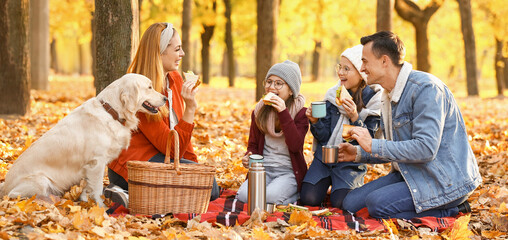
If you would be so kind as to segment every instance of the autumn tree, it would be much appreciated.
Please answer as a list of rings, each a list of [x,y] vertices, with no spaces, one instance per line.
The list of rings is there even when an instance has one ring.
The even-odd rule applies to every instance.
[[[0,2],[0,98],[0,115],[25,115],[30,109],[30,76],[29,71],[30,67],[28,34],[29,18],[29,0],[4,0]]]
[[[49,46],[50,48],[49,39],[49,0],[30,0],[30,35],[31,33],[30,40],[31,80],[31,88],[39,90],[48,90],[49,86],[48,80],[49,74]]]
[[[109,84],[126,73],[127,69],[136,50],[139,39],[139,26],[138,0],[122,1],[124,0],[95,0],[95,12],[94,16],[96,25],[96,35],[94,36],[96,47],[96,64],[95,85],[97,94]]]
[[[232,22],[231,15],[232,11],[231,0],[224,0],[225,9],[225,13],[224,14],[226,19],[225,34],[226,54],[226,58],[225,62],[227,63],[226,68],[227,66],[228,83],[229,87],[234,87],[235,81],[235,72],[234,55],[234,51],[232,31]]]
[[[508,24],[508,8],[505,3],[494,1],[485,1],[479,3],[480,10],[483,10],[486,14],[492,27],[494,35],[493,38],[495,43],[496,49],[494,59],[494,65],[498,96],[502,96],[505,88],[508,87],[508,68],[506,60],[508,48],[508,29],[505,28]]]
[[[182,23],[182,33],[181,37],[182,43],[182,48],[186,55],[187,56],[182,59],[182,71],[185,72],[189,70],[191,70],[191,59],[192,61],[191,55],[192,57],[190,38],[191,34],[192,18],[192,10],[193,0],[183,0]]]
[[[417,69],[426,72],[430,72],[431,66],[429,59],[429,43],[427,30],[429,21],[432,16],[439,8],[443,4],[443,0],[433,0],[422,10],[417,4],[410,0],[395,0],[395,9],[400,17],[405,20],[413,24],[415,28],[416,49],[417,55]]]
[[[376,31],[391,31],[392,29],[392,13],[394,0],[377,0],[376,21]]]
[[[217,0],[210,1],[201,2],[196,2],[197,9],[200,13],[200,17],[202,20],[202,24],[203,30],[201,34],[201,43],[202,47],[201,52],[202,61],[201,62],[202,76],[202,80],[204,84],[209,84],[210,80],[210,42],[213,36],[216,23]]]
[[[274,63],[275,60],[276,36],[279,0],[257,0],[257,23],[258,31],[257,29],[256,58],[256,100],[260,99],[264,93],[264,89],[263,82],[267,72]]]
[[[477,75],[476,52],[476,46],[474,32],[472,22],[471,0],[458,0],[461,22],[461,26],[464,43],[465,53],[465,59],[467,86],[467,91],[469,96],[477,96],[479,93],[477,83]]]
[[[312,81],[317,81],[319,78],[320,60],[322,48],[322,40],[323,24],[322,12],[323,12],[325,8],[323,0],[319,0],[315,2],[315,24],[314,41],[315,45],[314,46],[314,50],[312,56],[312,68],[311,72],[312,76]]]

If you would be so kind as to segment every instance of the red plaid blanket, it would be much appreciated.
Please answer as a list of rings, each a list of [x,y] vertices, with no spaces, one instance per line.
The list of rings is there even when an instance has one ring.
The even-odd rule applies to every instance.
[[[235,198],[236,192],[231,190],[222,190],[220,198],[209,203],[208,211],[201,215],[201,222],[219,223],[226,226],[232,226],[236,224],[242,224],[250,218],[247,211],[247,204],[239,201]],[[360,232],[366,231],[383,230],[385,228],[381,220],[370,217],[366,208],[361,210],[354,216],[339,209],[328,207],[333,214],[329,216],[313,216],[314,219],[322,228],[330,230],[344,230],[353,229]],[[456,218],[452,217],[441,218],[431,217],[425,217],[421,218],[414,218],[407,222],[416,227],[425,226],[437,231],[441,231],[453,225]],[[130,212],[125,207],[114,203],[107,212],[109,214],[113,216],[128,214]],[[281,219],[287,222],[290,217],[290,213],[280,212],[274,212],[265,220],[268,222],[277,221],[277,219]],[[173,216],[183,221],[187,221],[199,215],[197,214],[174,214]],[[322,209],[322,207],[308,207],[310,211]],[[159,214],[151,217],[161,217]]]

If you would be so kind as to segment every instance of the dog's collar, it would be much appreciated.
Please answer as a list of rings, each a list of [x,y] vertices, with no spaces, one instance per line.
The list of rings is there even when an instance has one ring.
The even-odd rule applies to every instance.
[[[106,111],[107,112],[112,116],[114,120],[116,120],[122,124],[123,125],[125,125],[126,119],[122,118],[120,118],[118,112],[111,107],[108,103],[103,101],[104,100],[100,100],[100,102]]]

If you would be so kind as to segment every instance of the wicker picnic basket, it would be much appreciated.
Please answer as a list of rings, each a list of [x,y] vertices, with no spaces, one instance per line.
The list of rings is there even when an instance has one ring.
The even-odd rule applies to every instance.
[[[143,214],[147,215],[173,213],[206,213],[209,204],[215,171],[215,167],[198,164],[180,164],[178,157],[175,157],[174,163],[170,163],[170,154],[171,136],[173,136],[175,145],[174,156],[179,156],[179,141],[178,134],[175,130],[171,130],[168,139],[166,154],[165,163],[157,163],[145,161],[127,161],[128,174],[129,196],[129,209],[131,214]]]

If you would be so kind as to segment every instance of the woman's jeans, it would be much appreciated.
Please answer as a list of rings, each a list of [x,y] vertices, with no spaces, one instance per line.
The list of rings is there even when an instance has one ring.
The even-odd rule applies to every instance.
[[[110,182],[122,188],[123,189],[128,191],[128,184],[126,180],[121,176],[112,170],[108,168],[108,175]],[[214,177],[210,201],[212,201],[218,198],[220,194],[220,191],[217,183],[215,177]],[[150,159],[147,161],[152,162],[156,162],[163,163],[165,159],[165,155],[161,154],[163,153],[158,153]],[[186,163],[195,164],[197,163],[186,159],[181,158],[183,159],[180,159],[180,163]],[[171,159],[171,162],[173,162],[173,159]]]
[[[415,217],[423,217],[427,216],[440,217],[445,217],[458,215],[459,211],[457,206],[467,200],[468,196],[464,196],[454,201],[436,208],[417,213],[408,187],[402,176],[399,172],[393,172],[388,174],[351,191],[346,197],[343,202],[343,208],[351,213],[355,213],[366,206],[371,217],[378,218],[392,218],[411,219]]]

